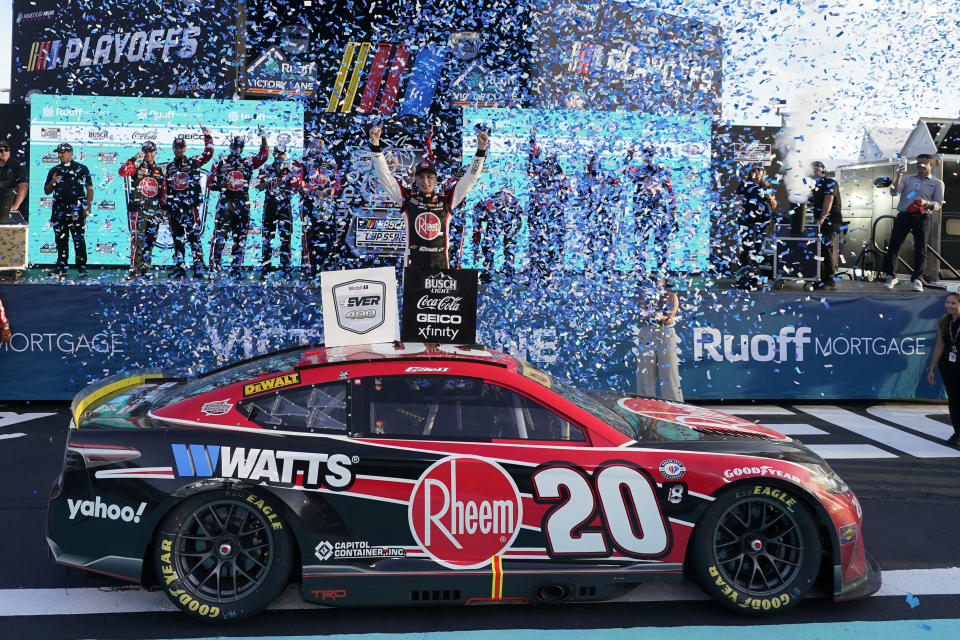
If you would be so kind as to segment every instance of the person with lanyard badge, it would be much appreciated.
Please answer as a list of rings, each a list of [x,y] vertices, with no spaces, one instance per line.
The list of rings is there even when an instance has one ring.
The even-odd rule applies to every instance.
[[[12,151],[8,142],[0,139],[0,224],[14,223],[14,219],[9,213],[18,212],[27,195],[28,187],[28,182],[22,167],[19,163],[12,160],[11,155]],[[19,218],[15,219],[19,222]]]
[[[148,141],[143,144],[139,153],[125,162],[118,171],[119,175],[129,179],[128,204],[130,211],[131,249],[130,277],[151,277],[152,252],[159,232],[160,225],[165,216],[164,203],[165,176],[163,167],[155,162],[157,147],[153,141]]]
[[[221,266],[221,257],[228,233],[232,235],[233,244],[231,252],[231,276],[240,277],[250,219],[249,187],[254,171],[266,163],[269,156],[269,149],[266,135],[260,128],[261,145],[258,153],[247,158],[242,157],[244,146],[244,136],[235,136],[231,142],[229,155],[216,163],[208,178],[208,188],[221,193],[216,210],[214,236],[211,247],[210,266],[211,271],[219,271]]]
[[[72,235],[76,264],[80,277],[87,276],[87,257],[85,235],[86,218],[89,217],[94,196],[91,174],[86,166],[73,160],[73,147],[67,143],[62,143],[56,148],[61,163],[50,169],[44,184],[44,193],[48,195],[53,194],[51,225],[54,231],[58,257],[53,276],[62,278],[66,273],[69,256],[69,240]]]
[[[266,191],[263,208],[262,225],[262,242],[261,277],[265,277],[273,270],[272,261],[272,242],[274,235],[279,232],[280,242],[280,268],[284,274],[289,274],[291,267],[291,246],[293,225],[292,208],[291,204],[296,178],[292,167],[287,161],[287,151],[285,145],[276,145],[273,151],[274,161],[260,169],[256,185],[257,190]]]
[[[201,177],[201,167],[212,158],[214,152],[213,139],[208,128],[201,126],[204,137],[204,151],[200,156],[186,157],[187,142],[183,137],[176,137],[173,142],[174,159],[164,166],[166,207],[174,245],[174,266],[173,277],[180,278],[186,275],[185,260],[186,247],[184,240],[190,245],[193,261],[193,272],[196,277],[204,277],[205,269],[200,233],[200,223],[199,208],[202,204]]]
[[[946,314],[937,323],[937,337],[930,364],[927,371],[927,380],[932,385],[936,385],[935,369],[939,370],[947,394],[950,418],[954,431],[953,435],[946,440],[947,444],[960,448],[960,293],[951,292],[946,295],[945,306]]]

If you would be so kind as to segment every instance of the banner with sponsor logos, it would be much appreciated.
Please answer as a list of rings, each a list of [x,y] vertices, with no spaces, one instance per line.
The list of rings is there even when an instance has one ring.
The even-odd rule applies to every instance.
[[[201,155],[204,145],[201,125],[208,126],[214,138],[214,157],[202,168],[207,172],[227,150],[233,136],[246,137],[245,156],[256,155],[260,142],[256,127],[263,126],[271,146],[281,142],[287,146],[290,159],[298,157],[303,150],[303,108],[299,103],[269,102],[36,95],[31,104],[30,181],[29,199],[33,220],[30,235],[30,257],[35,264],[52,264],[57,260],[53,232],[49,222],[52,198],[42,193],[48,170],[59,162],[56,149],[61,142],[73,144],[75,160],[87,166],[93,178],[94,201],[86,232],[89,261],[90,265],[120,265],[129,263],[131,222],[127,206],[128,188],[125,179],[118,175],[119,166],[139,152],[143,143],[152,139],[158,146],[156,161],[161,164],[173,160],[172,143],[175,137],[185,137],[188,156]],[[251,187],[251,225],[245,248],[245,265],[260,264],[263,192]],[[201,184],[203,195],[198,217],[204,248],[208,247],[213,235],[214,217],[218,195],[206,192],[205,172]],[[168,223],[163,220],[154,254],[154,265],[173,264],[173,242]],[[293,256],[300,255],[302,237],[300,216],[294,215]],[[228,237],[225,255],[232,255],[232,237]]]
[[[235,51],[236,32],[234,4],[220,0],[143,0],[133,5],[122,0],[15,0],[13,10],[12,102],[24,102],[35,93],[137,96],[165,96],[227,98],[234,95],[237,65]]]
[[[474,344],[476,340],[478,271],[470,269],[428,269],[406,268],[404,272],[403,309],[401,338],[405,342],[432,342],[448,344]]]

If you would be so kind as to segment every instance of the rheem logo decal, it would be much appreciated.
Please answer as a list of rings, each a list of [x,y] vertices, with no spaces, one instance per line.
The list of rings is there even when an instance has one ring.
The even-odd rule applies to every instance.
[[[423,473],[413,491],[408,512],[410,526],[416,540],[428,555],[441,565],[455,569],[479,568],[488,565],[493,557],[501,554],[511,545],[519,531],[522,520],[522,501],[515,483],[506,471],[497,464],[480,458],[452,456],[436,462]]]
[[[425,240],[431,240],[435,239],[441,235],[441,220],[435,213],[425,212],[416,217],[414,224],[416,234]]]

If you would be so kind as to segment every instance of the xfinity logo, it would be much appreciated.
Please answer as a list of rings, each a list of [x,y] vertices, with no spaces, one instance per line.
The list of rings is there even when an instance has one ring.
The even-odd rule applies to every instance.
[[[68,499],[69,519],[74,520],[78,515],[95,518],[127,522],[139,523],[147,505],[142,501],[136,510],[130,506],[121,507],[120,505],[103,503],[98,495],[93,501]]]
[[[810,327],[800,327],[786,326],[776,335],[762,334],[742,335],[721,334],[720,330],[710,327],[696,327],[693,334],[694,348],[694,361],[709,359],[719,362],[725,361],[732,362],[751,361],[766,362],[773,361],[784,362],[790,359],[792,353],[795,360],[801,363],[804,359],[804,346],[811,343]]]
[[[351,466],[359,462],[359,458],[340,454],[315,453],[238,448],[217,445],[171,444],[177,471],[178,477],[220,477],[316,488],[321,487],[337,491],[345,490],[352,485],[354,478]]]

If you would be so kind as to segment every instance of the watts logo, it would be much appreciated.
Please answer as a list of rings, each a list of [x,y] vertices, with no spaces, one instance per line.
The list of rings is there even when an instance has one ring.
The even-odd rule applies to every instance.
[[[402,44],[381,43],[376,46],[376,52],[371,56],[374,43],[350,41],[344,51],[329,99],[326,111],[348,113],[353,111],[359,92],[360,98],[356,110],[362,113],[372,113],[375,109],[384,114],[392,113],[396,105],[401,85],[411,54],[407,46]],[[422,114],[428,110],[433,100],[437,82],[446,58],[446,47],[432,45],[420,48],[407,81],[404,100],[399,114]]]
[[[201,29],[193,24],[183,28],[172,28],[99,35],[95,34],[82,37],[71,37],[67,39],[33,42],[24,69],[32,72],[79,67],[96,66],[126,62],[150,62],[155,60],[168,61],[174,51],[179,59],[191,58],[196,54],[198,47],[197,37],[201,35]]]
[[[359,461],[358,457],[351,457],[344,454],[332,454],[238,448],[217,445],[171,444],[178,477],[217,477],[269,482],[291,486],[322,487],[338,491],[346,490],[353,484],[354,476],[351,466]]]
[[[300,373],[291,373],[244,385],[243,392],[243,396],[245,397],[294,385],[299,384],[300,380]]]

